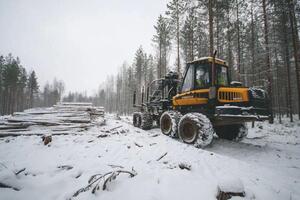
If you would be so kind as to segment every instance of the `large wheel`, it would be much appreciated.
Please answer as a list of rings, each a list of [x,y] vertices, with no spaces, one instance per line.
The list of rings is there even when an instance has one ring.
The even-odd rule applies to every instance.
[[[142,113],[140,112],[134,112],[133,115],[133,123],[134,127],[141,127],[142,115]]]
[[[194,144],[194,146],[199,148],[203,148],[211,143],[213,138],[214,132],[213,126],[212,125],[210,121],[205,115],[198,113],[189,113],[185,115],[184,115],[181,119],[178,126],[179,128],[178,134],[180,139],[184,142],[190,144]]]
[[[217,134],[219,138],[230,140],[239,140],[247,136],[248,132],[247,126],[244,124],[235,124],[231,125],[228,125],[215,127],[216,134]]]
[[[143,114],[142,112],[141,119],[141,125],[140,127],[144,130],[148,130],[152,128],[153,124],[153,119],[151,114],[150,113],[144,112]]]
[[[160,127],[163,134],[169,136],[173,137],[177,137],[178,136],[177,131],[178,127],[178,123],[182,115],[178,112],[174,111],[166,111],[161,115],[160,122]]]

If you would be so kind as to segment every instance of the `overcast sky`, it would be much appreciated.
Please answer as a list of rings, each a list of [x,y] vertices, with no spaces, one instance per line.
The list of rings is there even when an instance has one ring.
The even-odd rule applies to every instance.
[[[68,91],[88,91],[89,94],[96,91],[100,83],[104,81],[107,75],[112,74],[116,74],[118,69],[125,60],[131,63],[135,51],[141,44],[147,52],[153,52],[151,41],[154,31],[153,27],[159,14],[165,11],[167,0],[0,0],[0,54],[5,55],[11,52],[15,56],[19,56],[23,65],[29,70],[36,70],[40,83],[43,87],[46,81],[51,81],[55,77],[64,80]]]

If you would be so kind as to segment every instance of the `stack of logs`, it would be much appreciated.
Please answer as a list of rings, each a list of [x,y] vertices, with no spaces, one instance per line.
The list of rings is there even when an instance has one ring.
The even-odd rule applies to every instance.
[[[49,134],[49,132],[54,135],[74,133],[75,132],[81,132],[90,128],[91,127],[104,122],[104,107],[96,107],[91,104],[93,103],[75,103],[63,102],[57,104],[52,107],[46,108],[35,108],[27,110],[23,112],[15,112],[12,116],[0,117],[0,137],[8,136],[21,135],[40,135]]]

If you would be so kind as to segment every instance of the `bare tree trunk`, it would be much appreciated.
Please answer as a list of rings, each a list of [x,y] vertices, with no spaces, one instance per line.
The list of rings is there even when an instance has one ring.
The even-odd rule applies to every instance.
[[[238,80],[241,81],[241,77],[240,73],[241,73],[240,67],[241,61],[240,50],[241,52],[240,48],[241,50],[240,45],[240,29],[239,22],[240,24],[239,19],[239,4],[238,0],[236,0],[237,9],[236,9],[237,27],[237,52],[238,50],[237,55],[237,62],[238,76]]]
[[[191,41],[191,59],[193,62],[194,58],[194,29],[192,32],[191,38],[192,36]]]
[[[286,29],[287,30],[286,22],[287,22],[286,14],[284,11],[282,14],[283,34],[284,40],[283,40],[285,59],[285,65],[287,73],[287,84],[288,88],[287,93],[288,99],[287,97],[288,102],[287,103],[288,107],[288,111],[291,123],[292,121],[293,123],[293,115],[292,110],[293,112],[292,105],[291,90],[290,67],[291,69],[290,63],[290,59],[288,43],[287,33]]]
[[[279,85],[280,87],[279,75],[280,77],[279,73],[280,75],[279,70],[279,64],[277,52],[277,49],[275,49],[275,58],[276,74],[277,78],[276,81],[277,79],[276,83],[277,87],[276,86],[277,91],[276,89],[277,95],[277,99],[278,107],[279,121],[280,125],[282,123],[281,116],[281,104],[280,97],[281,97],[279,89],[280,88]]]
[[[216,24],[215,22],[216,26],[216,46],[219,56],[221,56],[220,45],[220,43],[219,30],[220,32],[219,27],[219,19],[217,16],[215,20]],[[218,10],[215,12],[218,13]]]
[[[158,78],[161,78],[161,74],[163,73],[161,73],[162,65],[162,47],[161,42],[160,40],[159,49],[159,58],[158,73]]]
[[[293,46],[294,52],[295,66],[297,82],[298,96],[298,116],[300,120],[300,68],[299,63],[300,59],[298,54],[300,54],[299,51],[299,40],[297,27],[295,19],[295,15],[294,8],[293,0],[290,0],[289,13],[291,27],[292,35]]]
[[[180,37],[179,33],[180,35],[179,19],[179,14],[178,1],[176,1],[176,19],[177,31],[176,29],[177,33],[177,71],[180,76],[181,76],[180,63],[180,40],[179,35]]]
[[[227,35],[228,48],[227,52],[228,50],[227,54],[228,52],[227,58],[230,71],[230,77],[233,78],[233,74],[232,59],[232,54],[231,39],[231,35],[229,29],[230,31],[230,9],[228,9],[227,12],[227,32],[228,30]]]
[[[213,28],[213,12],[212,5],[213,7],[213,3],[212,1],[214,0],[209,0],[209,29],[210,47],[209,46],[210,50],[209,48],[210,52],[210,56],[212,57],[214,53],[213,50],[214,52],[214,43]]]
[[[269,98],[270,96],[270,111],[271,109],[270,123],[273,123],[273,107],[272,102],[273,98],[272,91],[272,76],[271,69],[270,52],[269,46],[268,29],[268,23],[266,9],[266,0],[262,0],[264,24],[264,36],[265,40],[266,56],[266,63],[267,75],[268,85],[267,83]]]
[[[251,61],[252,79],[252,86],[256,85],[255,84],[255,64],[254,66],[255,59],[255,55],[254,44],[255,40],[254,35],[254,24],[253,7],[253,0],[251,2],[251,57],[252,57]]]

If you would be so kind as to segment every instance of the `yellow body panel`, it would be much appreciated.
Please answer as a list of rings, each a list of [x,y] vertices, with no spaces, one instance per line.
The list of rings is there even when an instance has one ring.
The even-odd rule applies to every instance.
[[[208,98],[198,97],[196,96],[199,96],[204,93],[208,93],[209,91],[209,89],[200,89],[196,90],[190,91],[180,94],[179,94],[173,97],[173,106],[177,106],[192,105],[207,104],[208,102]]]
[[[173,106],[181,106],[196,105],[207,104],[208,102],[208,98],[201,97],[201,94],[207,93],[207,97],[210,89],[197,89],[199,90],[195,90],[182,93],[177,95],[173,97]],[[217,93],[218,100],[219,102],[224,103],[242,102],[246,102],[249,101],[248,90],[248,88],[232,88],[222,87],[218,89],[218,95]]]

